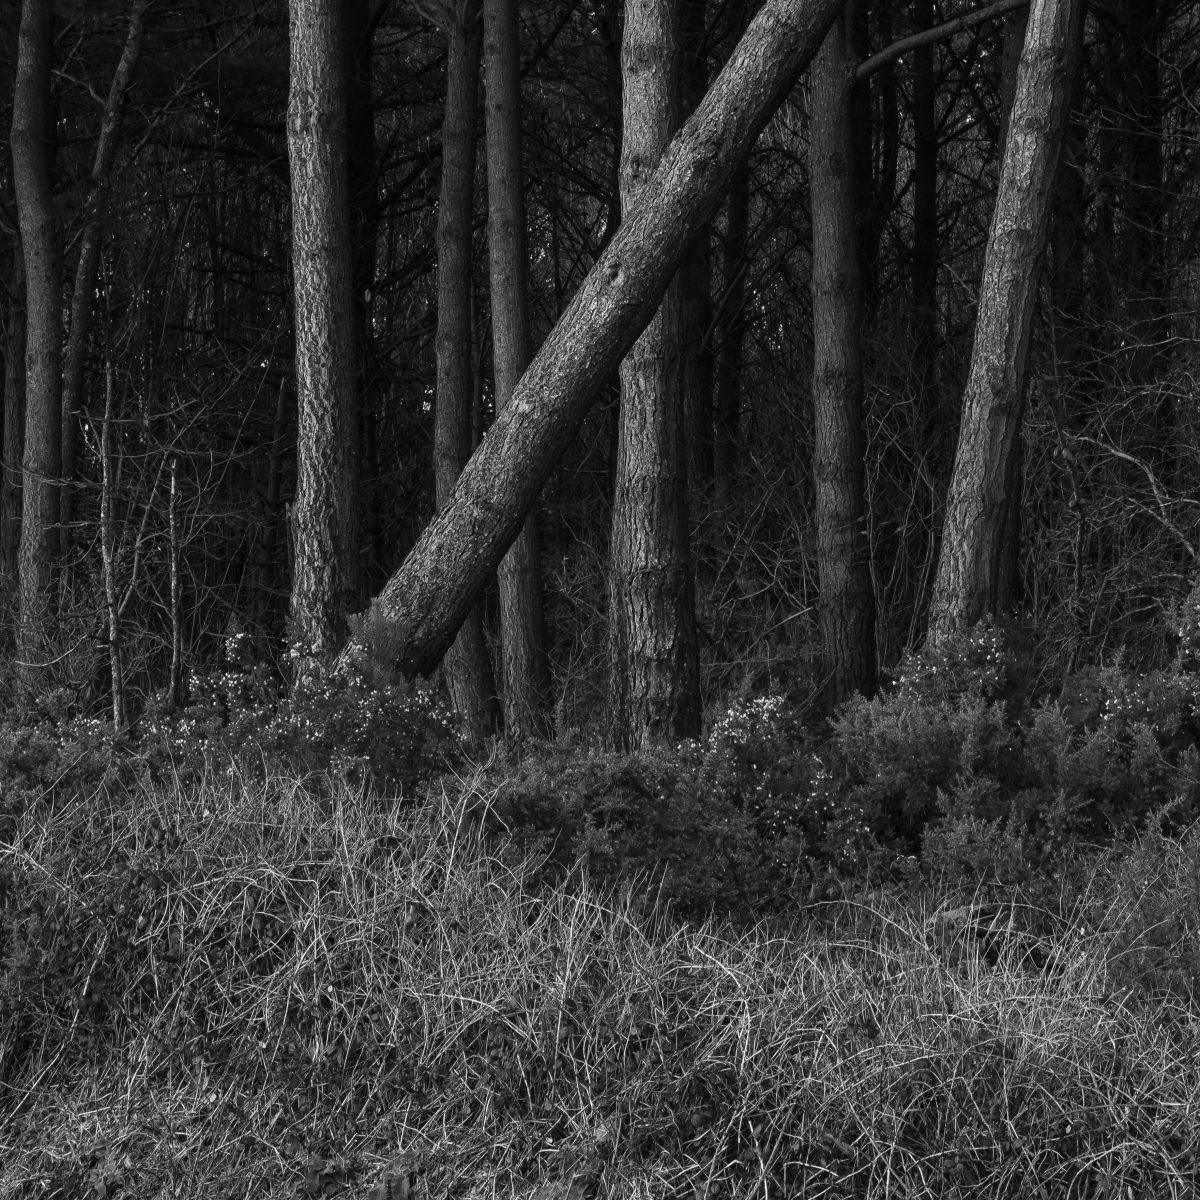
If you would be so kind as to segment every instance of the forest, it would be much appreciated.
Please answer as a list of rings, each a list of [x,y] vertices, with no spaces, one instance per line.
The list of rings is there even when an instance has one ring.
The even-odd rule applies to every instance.
[[[703,1198],[1190,1197],[1200,1193],[1200,373],[1200,8],[1189,0],[5,0],[0,23],[0,1197]]]

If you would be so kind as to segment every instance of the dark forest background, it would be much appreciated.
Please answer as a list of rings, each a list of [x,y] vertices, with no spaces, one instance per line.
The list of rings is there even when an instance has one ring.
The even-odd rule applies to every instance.
[[[36,665],[11,674],[69,691],[73,705],[106,710],[111,683],[105,586],[116,592],[125,720],[166,687],[183,703],[187,671],[211,668],[241,632],[255,658],[278,663],[287,641],[297,454],[297,393],[287,138],[288,26],[282,3],[55,4],[47,169],[61,301],[49,315],[67,373],[52,529]],[[1002,611],[1017,613],[1059,675],[1119,649],[1150,663],[1171,653],[1169,609],[1190,591],[1198,546],[1196,378],[1200,18],[1187,2],[1114,0],[1088,6],[1055,180],[1034,321]],[[823,680],[814,507],[811,86],[802,79],[770,119],[688,257],[683,351],[688,488],[703,701],[774,688],[819,694]],[[855,231],[862,267],[862,464],[877,661],[885,668],[924,639],[1024,12],[1020,7],[897,59],[854,89],[851,155],[856,173]],[[475,16],[448,6],[345,0],[348,147],[359,513],[348,612],[360,610],[398,567],[434,510],[438,227],[450,30]],[[541,343],[620,221],[621,5],[549,2],[520,8],[520,165],[528,235],[528,314],[534,348]],[[617,454],[620,387],[614,376],[541,491],[539,576],[552,681],[538,698],[559,731],[593,721],[607,696],[606,577]],[[4,351],[2,571],[9,637],[15,632],[23,473],[40,469],[23,446],[28,316],[9,146],[0,153]],[[473,437],[483,437],[494,417],[492,309],[510,303],[489,285],[485,152],[474,169],[470,343]],[[694,104],[731,51],[756,6],[686,0],[680,46],[683,104]],[[907,5],[860,5],[851,32],[859,61],[965,8],[917,0]],[[19,12],[4,6],[0,138],[10,133]],[[135,20],[140,44],[114,105],[118,68]],[[484,595],[483,629],[498,656],[496,593]]]

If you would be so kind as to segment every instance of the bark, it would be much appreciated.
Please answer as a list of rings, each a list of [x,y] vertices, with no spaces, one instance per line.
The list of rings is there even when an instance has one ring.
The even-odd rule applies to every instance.
[[[60,499],[60,518],[64,548],[71,541],[72,532],[79,418],[83,397],[85,369],[92,324],[103,217],[108,200],[110,177],[116,153],[124,102],[140,56],[144,30],[144,16],[150,0],[133,0],[125,44],[108,92],[96,143],[86,200],[72,295],[70,324],[65,353],[62,399],[62,475],[64,484]]]
[[[472,334],[473,284],[472,224],[477,127],[477,107],[481,41],[478,13],[466,5],[447,22],[446,100],[442,130],[442,169],[438,215],[438,295],[436,413],[434,454],[436,499],[439,509],[446,503],[472,448],[472,423],[475,395]],[[478,743],[496,731],[499,721],[494,682],[478,606],[470,611],[442,666],[453,705],[471,739]]]
[[[711,215],[727,182],[823,37],[844,0],[766,0],[701,105],[676,136],[633,207],[545,341],[504,410],[464,469],[452,496],[356,627],[367,647],[408,674],[427,674],[435,667],[526,516],[540,486],[582,422],[601,388],[649,321],[691,241]]]
[[[9,299],[4,330],[5,355],[3,389],[3,446],[0,464],[0,590],[6,590],[16,577],[21,523],[21,467],[23,444],[25,325],[24,283],[21,251],[14,240],[10,273],[6,288]]]
[[[352,337],[351,253],[347,188],[346,121],[341,0],[290,0],[290,66],[288,140],[292,194],[293,260],[297,393],[298,403],[297,490],[292,516],[295,555],[290,614],[290,639],[300,653],[300,665],[324,658],[341,644],[357,576],[358,526],[358,451]]]
[[[833,706],[857,692],[871,694],[876,680],[875,615],[866,524],[862,427],[863,375],[861,328],[863,313],[863,259],[860,232],[856,225],[857,194],[853,91],[855,61],[848,18],[835,21],[812,66],[811,163],[813,246],[812,287],[814,318],[813,395],[818,584],[827,700]]]
[[[682,343],[680,367],[683,395],[688,484],[695,490],[709,486],[714,476],[714,359],[710,333],[713,322],[712,274],[712,226],[706,223],[689,249],[680,268]],[[703,97],[708,84],[708,65],[705,50],[707,0],[680,0],[681,120],[692,113]]]
[[[498,415],[506,410],[531,357],[525,219],[521,154],[519,25],[516,0],[483,0],[489,214],[488,227],[492,311],[495,406]],[[549,673],[541,599],[540,552],[536,512],[529,512],[520,533],[498,567],[501,638],[501,678],[506,736],[517,741],[547,733]]]
[[[57,550],[58,490],[61,462],[61,250],[51,182],[51,160],[54,142],[50,89],[53,48],[52,6],[40,0],[23,0],[11,135],[14,185],[26,280],[25,410],[22,470],[22,522],[18,564],[19,584],[18,655],[33,683],[42,675],[49,609],[52,564]]]
[[[614,743],[621,749],[644,749],[653,744],[698,735],[700,728],[698,649],[688,532],[685,446],[682,421],[682,283],[676,275],[652,319],[621,365],[620,423],[609,567],[610,699]],[[623,132],[620,179],[622,209],[628,211],[636,204],[676,126],[679,109],[678,0],[628,0],[622,44]]]
[[[1001,583],[1005,525],[1015,494],[1016,445],[1020,430],[1039,267],[1043,256],[1062,133],[1066,119],[1081,7],[1080,0],[1034,0],[1029,15],[983,272],[974,341],[964,397],[958,447],[946,506],[941,553],[931,606],[928,637],[936,641],[996,610]]]
[[[746,282],[749,264],[750,163],[745,163],[735,172],[729,192],[722,248],[723,284],[720,309],[715,411],[714,468],[718,484],[722,489],[729,486],[737,472],[746,334],[748,330]]]

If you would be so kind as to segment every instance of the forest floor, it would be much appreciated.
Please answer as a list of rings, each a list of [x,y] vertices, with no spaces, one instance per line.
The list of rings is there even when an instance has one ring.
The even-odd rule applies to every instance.
[[[785,1197],[1196,1197],[1200,1188],[1200,1012],[1190,986],[1200,974],[1200,944],[1178,935],[1177,912],[1200,905],[1200,835],[1150,835],[1079,861],[1084,885],[1030,917],[1016,895],[983,901],[921,880],[891,890],[850,885],[779,924],[690,923],[656,902],[651,879],[602,886],[484,833],[471,817],[479,775],[443,776],[421,802],[396,811],[343,782],[258,779],[233,768],[190,787],[157,787],[67,802],[0,847],[0,876],[10,879],[0,997],[0,1197],[356,1197],[374,1200]]]

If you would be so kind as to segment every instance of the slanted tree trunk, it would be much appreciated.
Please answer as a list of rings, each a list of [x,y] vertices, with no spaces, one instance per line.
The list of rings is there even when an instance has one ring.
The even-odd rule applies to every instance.
[[[521,525],[545,477],[578,429],[598,392],[649,321],[692,239],[710,216],[727,182],[823,37],[844,0],[767,0],[695,114],[686,122],[526,372],[511,399],[463,471],[451,497],[356,627],[367,647],[408,674],[426,674],[435,667]]]
[[[812,189],[814,350],[813,395],[818,584],[827,702],[837,704],[856,692],[871,694],[876,681],[875,611],[866,523],[862,426],[863,380],[861,325],[863,314],[863,258],[856,220],[855,137],[852,109],[856,62],[848,13],[834,23],[814,61],[812,73],[810,176]]]
[[[6,309],[4,325],[3,432],[2,457],[0,461],[0,591],[6,592],[16,579],[21,522],[21,467],[23,444],[25,325],[24,280],[20,247],[14,238],[9,276],[5,283]]]
[[[930,612],[929,636],[934,642],[996,610],[1002,581],[1005,526],[1010,505],[1015,503],[1016,447],[1021,425],[1033,312],[1062,135],[1067,112],[1082,0],[1035,0],[1030,9],[1003,158],[999,188],[987,248],[956,456],[946,507],[941,552]]]
[[[44,646],[48,630],[52,565],[58,546],[58,485],[61,463],[60,427],[62,318],[61,250],[51,182],[54,129],[50,111],[53,44],[52,6],[43,0],[23,0],[11,133],[14,187],[26,282],[25,404],[22,473],[22,519],[18,569],[19,578],[18,655],[32,684],[41,678],[45,664]]]
[[[687,516],[686,464],[682,420],[682,280],[676,275],[652,319],[620,366],[621,404],[609,571],[610,705],[614,743],[621,749],[642,749],[658,742],[698,735],[700,727],[698,648]],[[622,47],[623,107],[620,180],[622,210],[632,210],[672,135],[679,110],[678,0],[627,0]]]
[[[107,202],[111,170],[115,157],[124,102],[140,56],[144,30],[144,16],[150,0],[133,0],[125,44],[110,86],[96,142],[83,219],[71,301],[71,318],[65,352],[61,420],[63,489],[59,500],[63,547],[69,545],[72,535],[79,415],[82,403],[86,361],[90,339],[101,238],[101,219]]]
[[[291,177],[297,398],[298,402],[297,490],[292,512],[295,557],[290,612],[290,641],[300,652],[300,671],[335,651],[343,641],[346,616],[356,590],[358,538],[358,442],[352,340],[351,253],[347,191],[346,96],[343,68],[342,0],[290,0],[290,78],[288,108],[288,145]]]
[[[521,155],[519,34],[517,0],[483,0],[489,217],[488,224],[496,414],[504,412],[531,357],[525,217]],[[531,512],[498,569],[501,638],[501,672],[505,733],[510,739],[521,740],[545,734],[549,696],[549,673],[541,599],[540,554],[536,513]]]
[[[475,396],[472,333],[473,285],[472,224],[481,36],[478,3],[466,2],[446,14],[447,55],[445,108],[442,129],[442,170],[438,214],[438,308],[436,340],[436,415],[434,456],[437,507],[445,506],[472,448],[472,421]],[[493,677],[478,606],[470,611],[442,666],[454,708],[472,741],[479,742],[495,731],[499,720]]]

